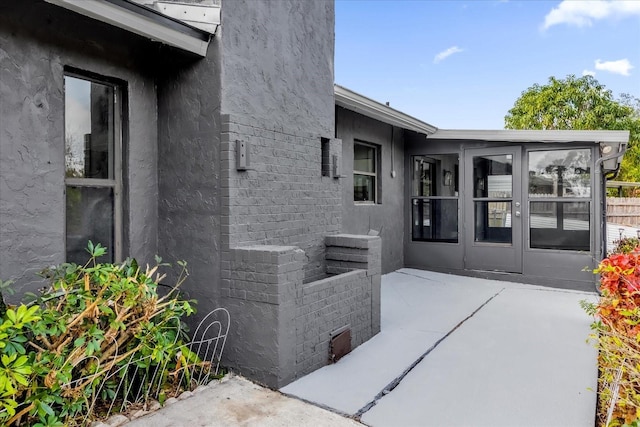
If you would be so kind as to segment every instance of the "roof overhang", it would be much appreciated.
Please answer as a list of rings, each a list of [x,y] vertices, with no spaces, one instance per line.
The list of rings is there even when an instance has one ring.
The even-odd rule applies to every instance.
[[[433,134],[428,139],[475,141],[518,143],[578,143],[599,145],[600,156],[598,161],[602,163],[603,170],[607,173],[617,173],[629,140],[630,132],[625,130],[505,130],[455,130],[439,129]]]
[[[140,5],[128,0],[45,0],[48,2],[97,20],[145,37],[151,40],[156,41],[205,57],[212,33],[199,29],[147,7]]]
[[[336,105],[382,122],[398,127],[414,131],[422,134],[429,135],[433,134],[438,128],[422,121],[393,108],[352,91],[340,85],[334,85],[334,93]]]
[[[469,130],[439,129],[428,137],[432,139],[471,140],[523,143],[529,142],[550,143],[576,142],[593,143],[610,143],[627,144],[629,139],[630,131],[588,130]]]

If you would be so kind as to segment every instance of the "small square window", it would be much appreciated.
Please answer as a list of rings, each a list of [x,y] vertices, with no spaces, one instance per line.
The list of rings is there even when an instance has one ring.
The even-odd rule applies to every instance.
[[[354,201],[364,203],[374,203],[378,202],[378,159],[379,151],[377,146],[356,142],[354,144],[354,161],[353,165],[354,175]]]

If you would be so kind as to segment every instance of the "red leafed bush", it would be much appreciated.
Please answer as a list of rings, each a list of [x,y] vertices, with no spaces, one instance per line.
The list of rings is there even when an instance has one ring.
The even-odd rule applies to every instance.
[[[600,274],[600,289],[602,293],[600,300],[596,305],[586,305],[586,310],[597,317],[592,326],[594,333],[591,337],[596,341],[599,352],[599,370],[598,419],[600,426],[640,426],[640,245],[634,248],[627,248],[624,252],[614,253],[601,262],[595,273]]]

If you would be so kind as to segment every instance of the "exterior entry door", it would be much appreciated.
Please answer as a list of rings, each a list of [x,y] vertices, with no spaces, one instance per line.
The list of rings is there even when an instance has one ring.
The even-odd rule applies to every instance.
[[[522,273],[522,230],[523,208],[521,191],[522,186],[521,147],[502,147],[500,148],[474,149],[465,150],[464,222],[465,262],[465,269]]]

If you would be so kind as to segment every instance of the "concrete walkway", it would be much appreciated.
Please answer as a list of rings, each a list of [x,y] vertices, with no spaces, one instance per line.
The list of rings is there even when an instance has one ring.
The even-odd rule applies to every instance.
[[[561,427],[594,425],[596,394],[597,369],[596,350],[586,342],[591,320],[578,306],[581,299],[596,300],[594,294],[456,276],[411,269],[403,269],[382,277],[382,332],[335,364],[323,368],[281,389],[292,398],[256,385],[239,376],[233,376],[158,411],[128,423],[127,427],[212,426],[359,426],[356,421],[337,414],[359,417],[362,422],[371,426],[510,426]]]
[[[313,427],[357,427],[362,425],[353,420],[303,402],[297,399],[287,397],[279,393],[257,385],[242,377],[230,374],[220,382],[205,388],[192,396],[169,405],[153,413],[124,424],[128,427],[250,427],[286,427],[290,426]]]
[[[325,367],[283,388],[283,392],[348,415],[360,416],[364,424],[377,426],[593,426],[596,400],[597,371],[596,349],[586,343],[591,319],[578,307],[581,299],[595,300],[595,294],[556,290],[549,288],[448,275],[411,269],[403,269],[382,278],[382,332],[334,365]]]

